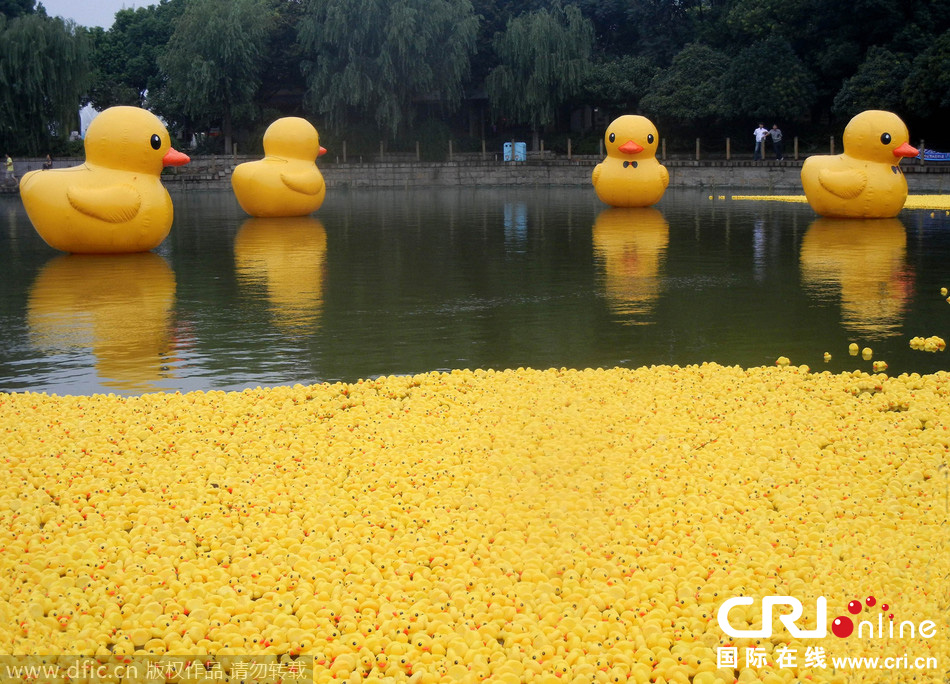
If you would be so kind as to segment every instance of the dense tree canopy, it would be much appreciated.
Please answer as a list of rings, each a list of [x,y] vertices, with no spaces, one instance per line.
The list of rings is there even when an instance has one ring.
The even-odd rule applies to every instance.
[[[727,135],[765,118],[781,124],[787,133],[838,134],[853,113],[866,108],[888,108],[905,118],[915,135],[950,149],[943,119],[950,111],[950,4],[944,0],[860,0],[844,5],[834,0],[283,0],[158,0],[150,7],[121,10],[109,30],[76,28],[49,16],[37,0],[0,0],[0,135],[13,152],[39,149],[69,128],[79,105],[137,104],[155,110],[181,135],[222,129],[256,145],[266,124],[279,115],[305,115],[330,133],[369,140],[478,135],[495,127],[502,140],[533,131],[599,136],[605,117],[640,112],[680,135]],[[219,146],[226,136],[206,139]]]
[[[252,118],[255,94],[258,88],[271,15],[263,0],[191,0],[178,20],[165,50],[157,61],[167,80],[163,100],[165,114],[179,113],[176,119],[189,118],[199,121],[220,118],[226,151],[231,149],[234,117]]]
[[[38,14],[24,14],[11,19],[0,14],[0,142],[4,147],[36,154],[50,150],[50,139],[63,139],[77,127],[79,103],[87,84],[89,69],[89,40],[73,25]]]
[[[307,85],[306,98],[310,108],[327,119],[332,128],[340,129],[349,122],[370,119],[392,135],[411,122],[413,101],[426,98],[454,107],[461,98],[463,83],[469,72],[478,23],[469,0],[368,0],[358,3],[347,0],[309,0],[300,23],[299,34]]]
[[[594,35],[592,25],[575,6],[550,10],[543,9],[511,19],[504,32],[497,33],[493,44],[500,63],[489,75],[487,81],[488,94],[495,112],[516,122],[530,125],[533,131],[554,121],[558,107],[579,90],[588,73]]]

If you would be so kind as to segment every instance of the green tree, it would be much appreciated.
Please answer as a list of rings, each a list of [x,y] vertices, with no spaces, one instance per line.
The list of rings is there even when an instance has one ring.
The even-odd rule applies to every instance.
[[[25,14],[10,20],[0,15],[0,143],[10,151],[21,150],[34,155],[49,149],[50,137],[65,140],[71,130],[77,127],[81,96],[86,86],[89,72],[89,43],[86,35],[71,22],[67,24],[61,18],[50,18],[42,14]]]
[[[161,0],[158,4],[134,9],[122,9],[117,12],[112,27],[107,31],[97,28],[89,29],[94,45],[94,64],[93,83],[88,96],[89,102],[99,110],[116,105],[146,106],[146,93],[161,89],[163,78],[158,65],[158,57],[164,50],[173,32],[175,22],[184,10],[184,0]]]
[[[685,47],[673,60],[669,67],[658,72],[651,83],[648,94],[641,100],[641,108],[650,115],[672,126],[688,125],[694,128],[705,127],[729,113],[723,91],[724,79],[731,60],[723,53],[703,44],[692,44]]]
[[[469,0],[368,0],[358,3],[347,0],[309,0],[299,32],[307,86],[306,101],[308,107],[326,118],[330,127],[339,132],[346,124],[371,121],[393,136],[414,119],[413,101],[422,98],[434,100],[450,111],[460,103],[473,52],[478,22]]]
[[[159,65],[166,79],[164,91],[156,106],[173,121],[188,118],[206,123],[220,120],[226,150],[231,150],[234,120],[253,118],[254,100],[260,81],[262,57],[272,16],[263,0],[191,0],[179,19],[164,51],[159,58]]]
[[[892,52],[882,47],[872,46],[854,76],[846,80],[834,98],[833,111],[838,117],[846,121],[861,111],[868,109],[882,109],[892,111],[899,111],[903,109],[902,87],[910,72],[910,61],[905,55]]]
[[[619,58],[594,64],[584,82],[582,95],[589,104],[609,107],[627,112],[638,110],[640,100],[647,91],[658,70],[651,60],[645,57],[627,55]]]
[[[35,0],[0,0],[0,14],[9,18],[13,18],[28,14],[35,13]]]
[[[902,94],[907,105],[915,117],[929,119],[922,122],[922,134],[926,134],[928,140],[935,138],[943,144],[949,144],[944,122],[950,113],[950,29],[941,35],[922,53],[914,59],[907,77],[904,82]]]
[[[812,75],[795,53],[787,40],[774,36],[757,42],[740,51],[730,64],[723,82],[730,113],[734,116],[768,120],[798,118],[807,116],[814,101],[814,91]]]
[[[543,9],[511,19],[505,31],[496,35],[493,42],[499,63],[488,76],[486,86],[492,111],[515,122],[530,125],[534,135],[536,148],[539,128],[555,121],[558,108],[580,90],[590,70],[594,33],[591,22],[583,17],[579,9],[571,5],[561,8]]]

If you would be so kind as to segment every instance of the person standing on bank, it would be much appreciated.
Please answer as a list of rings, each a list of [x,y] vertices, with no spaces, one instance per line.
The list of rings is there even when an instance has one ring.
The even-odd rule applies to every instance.
[[[759,125],[754,132],[755,142],[754,161],[764,160],[764,148],[765,140],[769,133],[768,129],[765,128],[763,123],[759,123]]]
[[[783,135],[777,124],[773,124],[773,126],[769,133],[771,137],[776,160],[780,161],[784,159],[783,152]]]
[[[6,184],[16,184],[16,179],[14,173],[14,163],[12,159],[7,152],[5,155],[5,180]]]

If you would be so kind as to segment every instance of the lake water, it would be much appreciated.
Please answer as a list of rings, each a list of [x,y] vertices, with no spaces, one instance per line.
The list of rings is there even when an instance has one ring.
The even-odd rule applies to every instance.
[[[73,394],[225,389],[341,380],[459,368],[600,367],[714,362],[747,366],[770,364],[783,355],[816,371],[871,370],[871,363],[848,354],[849,342],[873,348],[874,359],[887,361],[889,374],[947,369],[949,352],[927,353],[910,349],[911,336],[950,338],[950,307],[939,288],[950,285],[950,219],[944,211],[905,210],[896,220],[840,221],[817,218],[806,204],[716,199],[697,191],[671,190],[655,208],[636,210],[607,209],[587,187],[382,191],[331,191],[323,208],[308,218],[274,220],[248,219],[228,190],[173,194],[176,213],[171,235],[153,254],[101,257],[60,255],[46,246],[33,230],[17,197],[0,196],[0,269],[4,283],[0,307],[0,390]]]

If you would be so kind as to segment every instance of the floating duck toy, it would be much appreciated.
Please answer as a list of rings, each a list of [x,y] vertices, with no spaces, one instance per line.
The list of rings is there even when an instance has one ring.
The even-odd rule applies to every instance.
[[[104,110],[90,123],[85,140],[86,163],[71,168],[33,171],[24,175],[20,183],[20,194],[30,220],[41,237],[53,248],[73,253],[127,253],[147,251],[157,247],[169,233],[173,219],[173,204],[159,178],[164,166],[179,166],[189,162],[189,157],[172,148],[167,130],[160,120],[150,112],[136,107],[118,106]]]
[[[804,161],[801,173],[802,183],[807,200],[815,212],[823,216],[839,218],[893,218],[901,211],[907,198],[907,182],[899,167],[901,158],[917,156],[918,150],[910,145],[908,129],[898,116],[890,112],[878,110],[869,110],[856,115],[846,126],[843,137],[844,153],[835,156],[823,155],[810,157]]]
[[[315,159],[327,151],[320,146],[318,132],[307,120],[296,117],[286,117],[274,121],[266,130],[263,140],[265,155],[263,159],[238,165],[234,170],[231,181],[237,199],[243,210],[254,217],[266,218],[304,216],[317,210],[324,201],[326,189],[323,177],[315,163]]]
[[[655,125],[647,118],[637,115],[625,115],[613,120],[605,134],[607,158],[593,169],[592,180],[597,195],[604,203],[616,207],[645,207],[653,205],[661,199],[669,183],[669,172],[655,158],[659,137]]]

